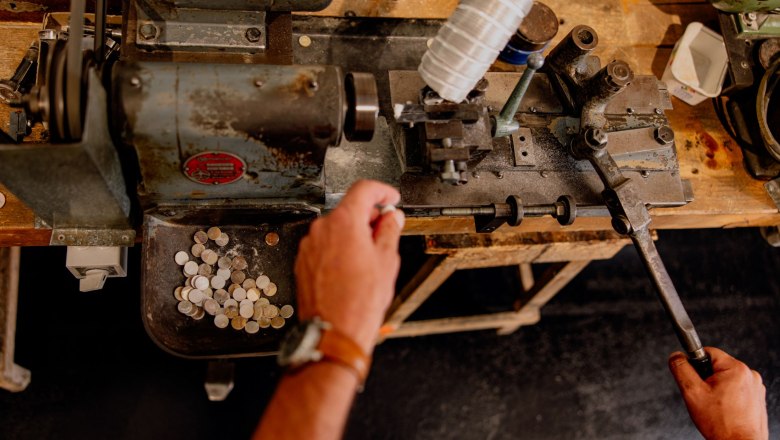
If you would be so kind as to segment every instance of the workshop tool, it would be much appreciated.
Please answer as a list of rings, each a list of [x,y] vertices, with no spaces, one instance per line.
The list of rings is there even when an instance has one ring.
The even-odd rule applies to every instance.
[[[654,244],[649,228],[651,219],[648,208],[642,198],[637,180],[625,176],[608,150],[609,136],[609,122],[603,111],[608,104],[626,90],[635,78],[631,68],[624,62],[616,60],[592,74],[583,74],[582,69],[571,69],[569,59],[580,58],[585,61],[594,47],[591,43],[595,40],[595,31],[589,28],[581,27],[573,30],[564,40],[561,46],[570,50],[554,50],[548,57],[548,72],[557,79],[556,86],[565,91],[572,97],[571,104],[581,112],[579,133],[572,141],[569,150],[572,157],[588,160],[597,172],[603,184],[603,199],[612,217],[612,225],[617,232],[631,238],[654,285],[665,310],[670,318],[677,336],[687,354],[689,361],[703,379],[713,375],[710,357],[706,352]],[[670,127],[663,125],[655,128],[654,137],[659,144],[671,145],[674,141],[674,133]]]
[[[7,104],[19,100],[24,93],[26,93],[33,84],[35,79],[36,69],[35,70],[39,52],[39,43],[36,41],[30,45],[23,58],[15,70],[13,76],[9,79],[0,80],[0,101]]]
[[[97,19],[94,28],[84,24],[84,0],[73,1],[68,40],[63,39],[65,28],[49,24],[40,32],[39,73],[35,87],[21,98],[29,118],[49,129],[49,144],[0,146],[0,181],[36,213],[36,223],[52,230],[51,245],[125,247],[134,246],[137,230],[143,231],[142,311],[149,336],[165,350],[191,358],[272,354],[278,347],[277,336],[262,330],[248,338],[229,337],[176,311],[175,287],[181,284],[181,274],[169,261],[200,228],[215,224],[232,231],[229,246],[259,249],[256,260],[279,287],[278,300],[290,305],[294,300],[293,263],[299,241],[315,218],[334,206],[355,180],[369,177],[400,188],[402,209],[410,216],[473,216],[478,232],[491,232],[503,224],[518,225],[526,217],[552,216],[565,227],[578,216],[606,216],[599,167],[571,156],[567,149],[580,135],[580,126],[608,127],[610,154],[623,176],[633,182],[640,201],[651,207],[685,206],[693,197],[681,174],[666,112],[672,105],[665,86],[652,76],[637,76],[619,95],[610,93],[615,77],[631,73],[626,64],[615,60],[602,71],[599,59],[589,54],[599,41],[593,29],[581,26],[553,50],[546,64],[536,56],[524,73],[485,72],[532,2],[501,18],[507,29],[496,30],[484,19],[480,36],[496,44],[481,54],[480,40],[451,30],[467,28],[477,22],[461,9],[447,27],[440,21],[292,15],[291,10],[325,8],[327,0],[286,2],[237,0],[218,4],[205,0],[188,0],[185,7],[163,0],[126,1],[120,59],[115,62],[116,35]],[[434,71],[437,80],[453,79],[452,66],[469,65],[469,84],[446,88],[466,96],[461,100],[426,82],[417,69],[452,46],[461,53],[445,55],[450,72]],[[499,13],[506,1],[465,2],[481,12]]]
[[[776,72],[771,66],[780,59],[780,0],[760,1],[756,0],[710,0],[714,7],[718,9],[718,19],[729,60],[728,75],[721,97],[714,99],[716,113],[727,132],[742,148],[746,167],[753,176],[759,179],[773,179],[780,176],[779,143],[780,113],[765,104],[778,99],[779,90],[772,87],[764,87],[760,85],[770,83]]]
[[[491,118],[492,128],[492,134],[494,138],[508,136],[519,130],[520,126],[515,116],[520,105],[536,72],[544,66],[544,57],[539,53],[535,53],[528,56],[526,69],[497,117]]]
[[[552,216],[563,226],[572,225],[578,214],[578,209],[584,211],[589,210],[604,211],[598,207],[578,207],[571,196],[561,196],[554,204],[540,205],[524,205],[522,199],[518,196],[509,196],[504,203],[494,203],[489,205],[479,206],[428,206],[398,205],[397,208],[402,210],[407,217],[438,217],[442,216],[459,217],[474,217],[477,233],[488,233],[492,232],[505,223],[513,227],[519,226],[525,217],[535,217]]]

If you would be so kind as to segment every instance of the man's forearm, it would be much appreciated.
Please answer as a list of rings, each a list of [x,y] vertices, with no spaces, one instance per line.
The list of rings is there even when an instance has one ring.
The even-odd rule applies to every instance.
[[[260,425],[253,439],[311,439],[324,440],[341,438],[349,411],[358,385],[357,376],[345,366],[330,362],[318,362],[306,366],[299,371],[285,375],[281,381],[269,406],[266,410]]]

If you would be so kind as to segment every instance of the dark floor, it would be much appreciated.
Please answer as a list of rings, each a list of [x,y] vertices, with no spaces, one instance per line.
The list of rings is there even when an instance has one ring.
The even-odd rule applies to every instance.
[[[678,346],[633,249],[626,249],[611,261],[594,263],[544,309],[540,323],[503,338],[490,331],[389,341],[378,347],[366,391],[358,397],[347,429],[347,439],[635,439],[686,439],[698,437],[666,367],[666,356]],[[194,439],[248,438],[271,395],[279,375],[271,358],[239,361],[235,389],[226,402],[208,403],[203,390],[204,362],[176,359],[157,348],[145,335],[139,315],[137,248],[129,279],[110,280],[104,292],[81,294],[64,268],[64,249],[26,249],[23,254],[17,350],[17,362],[33,371],[32,385],[22,394],[0,393],[0,439],[95,438]],[[780,436],[780,251],[766,246],[756,230],[662,232],[659,247],[705,343],[722,347],[761,372],[767,385],[771,438]],[[500,309],[518,288],[514,270],[509,268],[459,273],[436,294],[418,316],[434,316],[444,307],[475,312]],[[405,258],[406,274],[420,258]],[[405,249],[413,249],[416,243],[407,240]]]

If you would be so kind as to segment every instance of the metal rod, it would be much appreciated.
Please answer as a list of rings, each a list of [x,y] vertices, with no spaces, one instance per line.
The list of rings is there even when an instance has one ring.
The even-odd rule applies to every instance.
[[[94,55],[95,61],[98,65],[102,64],[105,58],[106,24],[107,4],[106,0],[96,0],[95,7],[95,25],[94,48]]]
[[[544,57],[539,53],[535,53],[528,56],[527,66],[520,79],[507,100],[495,122],[493,129],[493,137],[502,137],[507,136],[517,130],[520,127],[514,118],[536,72],[544,66]]]

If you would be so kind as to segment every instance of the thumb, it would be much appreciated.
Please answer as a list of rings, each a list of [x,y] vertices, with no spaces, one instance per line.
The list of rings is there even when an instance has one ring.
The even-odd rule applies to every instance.
[[[405,217],[402,211],[395,210],[382,215],[379,219],[374,229],[374,241],[380,251],[384,253],[397,253],[401,232],[405,223]]]
[[[675,352],[670,357],[668,361],[669,368],[683,395],[694,392],[706,387],[706,383],[702,380],[694,368],[688,361],[687,356],[681,352]]]

